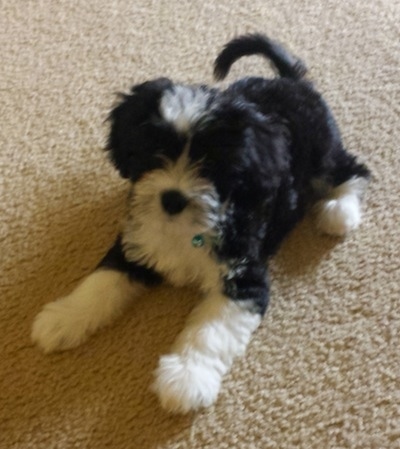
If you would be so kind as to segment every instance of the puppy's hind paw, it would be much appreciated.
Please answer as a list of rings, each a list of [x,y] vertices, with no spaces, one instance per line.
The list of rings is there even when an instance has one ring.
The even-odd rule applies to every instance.
[[[347,195],[336,199],[322,200],[317,205],[317,225],[320,230],[325,233],[336,236],[342,236],[355,229],[360,225],[361,219],[360,203],[359,198],[355,195]]]
[[[161,357],[158,368],[156,371],[156,379],[152,388],[159,398],[163,408],[170,412],[177,413],[187,413],[203,407],[207,407],[211,405],[216,401],[220,388],[222,376],[219,371],[224,368],[218,366],[218,360],[197,354],[198,358],[193,354],[189,355],[172,354]]]

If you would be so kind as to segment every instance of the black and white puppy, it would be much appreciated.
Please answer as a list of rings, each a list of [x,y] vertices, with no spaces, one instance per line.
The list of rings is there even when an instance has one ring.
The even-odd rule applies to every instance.
[[[222,80],[239,57],[258,54],[270,59],[281,77],[274,79],[250,77],[239,80],[223,90],[202,85],[175,84],[165,77],[134,86],[110,114],[111,129],[107,151],[122,176],[131,182],[126,219],[115,244],[96,269],[68,296],[46,305],[35,319],[31,338],[46,352],[76,347],[99,328],[110,323],[144,290],[165,280],[177,286],[196,283],[205,299],[195,308],[169,354],[161,357],[153,387],[167,411],[185,412],[212,404],[216,400],[222,380],[235,358],[243,354],[267,307],[269,296],[267,262],[287,234],[302,217],[309,205],[313,205],[318,227],[329,234],[344,235],[360,224],[360,201],[369,177],[369,170],[344,149],[338,128],[328,106],[309,82],[303,79],[306,70],[301,61],[291,55],[277,43],[262,35],[254,34],[237,38],[227,44],[215,62],[215,77]]]

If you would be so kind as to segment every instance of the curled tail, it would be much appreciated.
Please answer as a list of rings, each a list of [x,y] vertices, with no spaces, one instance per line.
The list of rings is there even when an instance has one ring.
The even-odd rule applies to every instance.
[[[257,55],[261,55],[271,60],[281,77],[291,78],[297,80],[301,79],[305,74],[307,70],[303,62],[299,59],[292,55],[283,47],[278,43],[261,34],[248,34],[234,39],[227,43],[215,61],[214,66],[214,75],[215,79],[220,80],[224,79],[227,75],[231,67],[235,61],[244,56]]]

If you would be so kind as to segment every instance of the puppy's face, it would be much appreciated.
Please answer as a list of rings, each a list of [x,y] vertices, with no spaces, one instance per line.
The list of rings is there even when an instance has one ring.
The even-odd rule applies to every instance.
[[[129,178],[132,183],[131,207],[142,223],[158,222],[158,232],[166,232],[166,227],[172,227],[190,235],[214,229],[221,218],[223,206],[248,163],[247,151],[251,118],[248,108],[239,101],[226,100],[218,90],[203,86],[193,87],[172,84],[168,79],[158,79],[134,87],[130,95],[125,95],[122,101],[111,113],[112,124],[108,148],[115,165],[123,177]]]

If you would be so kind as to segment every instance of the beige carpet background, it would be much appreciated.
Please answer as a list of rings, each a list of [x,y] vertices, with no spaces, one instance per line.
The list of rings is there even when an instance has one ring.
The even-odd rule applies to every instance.
[[[235,448],[292,449],[393,449],[400,448],[400,274],[400,158],[400,3],[396,0],[193,0],[81,0],[59,1],[16,0],[1,2],[0,15],[0,240],[1,244],[0,305],[0,449],[106,448],[127,449]],[[369,164],[377,178],[368,192],[363,227],[343,241],[317,235],[310,219],[301,224],[283,247],[272,266],[272,302],[267,316],[252,342],[246,357],[238,361],[225,381],[217,405],[197,414],[175,418],[164,413],[148,388],[159,355],[167,351],[196,300],[195,292],[161,288],[134,304],[132,312],[111,329],[104,330],[83,347],[67,353],[44,356],[29,341],[31,322],[43,304],[71,290],[77,281],[92,270],[115,237],[127,186],[117,178],[102,153],[107,127],[104,121],[118,91],[126,91],[133,83],[162,75],[186,82],[211,82],[212,63],[220,47],[235,34],[261,30],[285,43],[308,63],[310,75],[333,107],[349,148]],[[251,57],[236,64],[229,80],[248,74],[270,74],[267,64]]]

